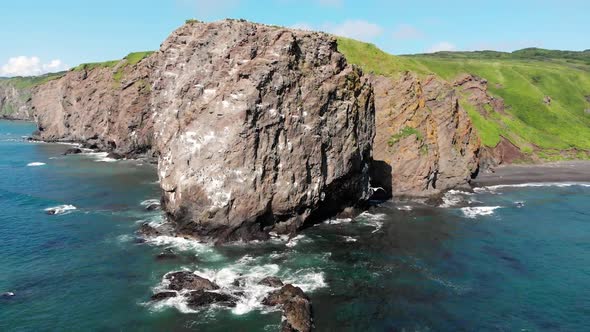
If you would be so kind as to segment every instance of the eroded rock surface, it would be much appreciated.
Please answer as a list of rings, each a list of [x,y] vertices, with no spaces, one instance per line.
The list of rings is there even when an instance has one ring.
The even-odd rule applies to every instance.
[[[312,330],[313,326],[313,322],[311,302],[309,298],[301,289],[290,284],[286,284],[281,288],[269,294],[263,301],[263,305],[274,306],[279,306],[282,308],[283,316],[281,326],[281,331],[286,332],[307,332]]]
[[[396,80],[382,76],[374,77],[376,112],[376,136],[374,146],[374,165],[371,175],[373,186],[382,187],[394,196],[430,196],[452,188],[467,186],[471,179],[478,169],[480,142],[473,128],[467,112],[460,107],[458,94],[455,87],[433,76],[421,79],[410,73],[406,73]]]
[[[156,70],[152,96],[152,106],[154,110],[154,140],[156,148],[160,153],[158,171],[164,195],[164,209],[176,224],[179,233],[222,241],[267,238],[268,232],[293,233],[305,223],[335,213],[368,197],[369,178],[368,173],[374,129],[374,107],[370,85],[360,72],[347,64],[343,56],[336,51],[336,41],[326,34],[298,31],[232,20],[213,23],[191,23],[180,28],[169,37],[155,55]]]
[[[83,143],[87,147],[112,152],[125,157],[133,157],[151,151],[152,138],[149,102],[150,98],[150,67],[148,58],[134,65],[127,65],[125,59],[113,68],[99,67],[68,72],[62,77],[33,88],[31,107],[39,129],[32,138],[47,141],[70,141]]]

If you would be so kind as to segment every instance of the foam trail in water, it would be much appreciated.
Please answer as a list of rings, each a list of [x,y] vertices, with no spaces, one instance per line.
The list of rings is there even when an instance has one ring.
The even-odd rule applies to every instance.
[[[516,188],[539,187],[569,187],[573,186],[590,187],[590,183],[586,182],[541,182],[537,183],[532,183],[512,184],[508,184],[498,185],[483,187],[484,188],[491,191],[508,188]]]
[[[43,211],[45,211],[49,214],[58,215],[63,215],[71,213],[72,211],[76,210],[76,207],[72,205],[61,205],[53,207],[47,208]]]
[[[493,214],[496,209],[501,208],[500,206],[483,206],[479,207],[467,207],[461,208],[461,210],[465,216],[465,217],[473,219],[477,218],[479,216],[488,216]]]
[[[32,163],[28,163],[27,166],[30,167],[42,166],[46,165],[46,163],[40,162],[30,162]]]
[[[204,261],[220,261],[224,259],[224,256],[219,253],[212,244],[200,242],[195,240],[171,236],[156,236],[158,237],[147,238],[146,243],[151,245],[160,246],[171,247],[179,251],[183,251],[194,252],[198,257]]]
[[[383,220],[385,220],[386,216],[386,214],[374,214],[367,212],[363,212],[356,218],[360,221],[367,225],[374,227],[376,229],[371,233],[375,233],[379,231],[383,225]]]

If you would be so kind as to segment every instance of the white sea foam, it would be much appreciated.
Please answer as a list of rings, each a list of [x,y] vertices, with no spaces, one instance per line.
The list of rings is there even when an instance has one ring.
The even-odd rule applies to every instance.
[[[362,212],[357,218],[357,220],[362,222],[364,224],[371,226],[375,228],[372,233],[376,233],[377,232],[382,228],[383,224],[383,221],[387,218],[386,214],[374,214],[367,212]]]
[[[443,208],[448,208],[457,206],[461,204],[465,204],[471,200],[467,197],[474,194],[468,192],[457,190],[449,190],[443,195],[442,199],[443,203],[438,207]]]
[[[540,182],[536,183],[532,183],[512,184],[507,184],[484,187],[485,189],[493,191],[495,190],[509,188],[516,188],[539,187],[569,187],[573,186],[590,187],[590,183],[586,182]]]
[[[55,215],[63,215],[68,214],[76,210],[76,207],[72,205],[61,205],[53,207],[47,208],[44,211],[51,213]]]
[[[140,205],[146,207],[155,204],[160,204],[160,200],[158,199],[148,199],[141,202]]]
[[[290,239],[289,240],[285,245],[290,248],[295,247],[298,243],[306,238],[304,235],[300,234]]]
[[[496,209],[501,208],[500,206],[482,206],[478,207],[467,207],[461,208],[461,210],[465,216],[465,217],[473,219],[477,218],[479,216],[488,216],[493,214]]]
[[[181,238],[182,237],[166,236],[162,235],[162,236],[153,237],[146,240],[147,244],[159,246],[171,247],[179,251],[184,251],[193,252],[201,259],[205,261],[219,261],[224,259],[224,256],[219,253],[212,244],[200,242],[196,240]]]
[[[28,167],[33,167],[42,166],[46,165],[46,163],[40,162],[32,162],[27,164]]]
[[[397,210],[404,211],[411,211],[413,209],[412,206],[406,205],[404,206],[399,206],[398,205]]]
[[[259,284],[259,281],[266,277],[273,276],[278,276],[286,283],[290,283],[301,288],[306,292],[311,292],[326,286],[323,272],[314,269],[286,270],[282,271],[278,264],[260,264],[259,259],[246,254],[233,264],[219,269],[205,269],[194,271],[195,274],[208,279],[220,286],[219,292],[231,294],[238,299],[236,306],[230,310],[233,314],[242,315],[254,310],[273,311],[278,309],[265,306],[261,303],[268,293],[277,288]],[[181,312],[186,313],[196,311],[186,306],[186,300],[182,295],[188,291],[181,291],[177,297],[164,300],[153,304],[154,309],[160,309],[166,307],[173,307]],[[159,285],[154,288],[155,292],[166,290],[169,281],[164,277]],[[234,284],[236,280],[240,282]]]
[[[348,223],[352,222],[352,219],[350,218],[335,218],[333,219],[329,219],[323,222],[326,224],[333,225],[335,225],[344,223]]]
[[[108,155],[108,153],[104,152],[92,152],[84,154],[94,157],[96,162],[116,162],[117,160],[113,158],[107,157]]]
[[[359,241],[355,238],[351,236],[344,236],[345,243],[346,242],[356,242]]]

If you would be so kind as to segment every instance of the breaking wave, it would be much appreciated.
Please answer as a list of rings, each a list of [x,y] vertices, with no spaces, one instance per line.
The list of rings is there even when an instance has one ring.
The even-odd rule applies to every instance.
[[[75,206],[71,205],[58,205],[60,206],[50,207],[43,210],[47,212],[47,213],[55,215],[63,215],[68,214],[72,212],[77,209]]]
[[[27,164],[28,167],[33,167],[42,166],[46,165],[46,163],[40,162],[32,162]]]
[[[327,286],[325,280],[324,273],[314,268],[296,270],[286,269],[282,270],[277,264],[260,264],[259,258],[255,258],[249,255],[245,255],[230,265],[219,269],[203,269],[194,271],[195,274],[208,279],[220,286],[220,291],[234,296],[238,299],[236,307],[230,309],[233,314],[242,315],[258,309],[266,312],[278,309],[262,305],[262,300],[272,291],[277,288],[259,284],[259,281],[266,277],[275,276],[281,278],[283,282],[293,284],[308,293]],[[173,307],[184,313],[196,312],[187,306],[186,299],[182,296],[186,291],[180,291],[179,296],[151,304],[153,308],[157,310],[168,307]],[[168,281],[164,276],[159,284],[154,288],[154,292],[167,290]]]
[[[486,216],[493,215],[495,210],[502,207],[498,206],[481,206],[479,207],[465,207],[460,209],[463,213],[465,217],[473,219],[477,218],[479,216]]]

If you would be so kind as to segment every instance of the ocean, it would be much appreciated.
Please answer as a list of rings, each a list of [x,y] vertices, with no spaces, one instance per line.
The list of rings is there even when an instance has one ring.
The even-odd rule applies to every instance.
[[[312,299],[316,331],[583,331],[590,327],[590,183],[555,183],[486,187],[471,193],[450,191],[440,207],[386,201],[353,219],[334,219],[306,229],[294,238],[276,238],[268,242],[212,246],[178,238],[160,237],[140,244],[133,233],[142,222],[161,223],[161,212],[146,212],[145,205],[160,196],[155,167],[140,161],[114,161],[99,153],[62,156],[68,145],[26,142],[23,138],[36,128],[32,123],[0,121],[0,293],[13,292],[14,296],[0,296],[0,331],[276,331],[280,327],[281,313],[258,304],[268,290],[254,284],[264,276],[275,275],[304,289]],[[251,283],[235,309],[213,308],[194,312],[176,298],[153,304],[149,300],[167,272],[186,269],[194,271],[230,289],[235,278],[242,276]],[[174,259],[158,259],[158,255],[169,248],[178,254]],[[57,214],[50,215],[44,210],[57,207]]]

